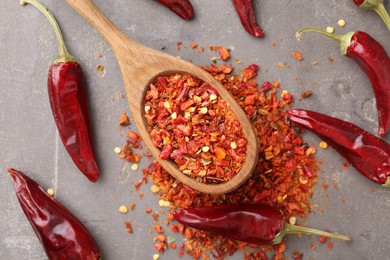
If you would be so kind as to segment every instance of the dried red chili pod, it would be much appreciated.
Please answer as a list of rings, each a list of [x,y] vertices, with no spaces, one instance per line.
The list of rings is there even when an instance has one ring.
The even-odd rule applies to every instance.
[[[189,20],[193,18],[194,14],[193,6],[189,0],[156,0],[167,7],[179,16],[185,20]]]
[[[264,36],[264,32],[257,24],[253,6],[253,4],[252,0],[232,0],[233,5],[238,15],[243,26],[248,33],[255,37],[262,37]]]
[[[49,10],[37,0],[21,0],[22,5],[27,3],[31,4],[41,11],[47,18],[53,27],[56,35],[58,45],[59,55],[49,69],[48,78],[48,91],[52,112],[62,141],[68,153],[76,165],[85,176],[92,182],[97,182],[99,175],[99,171],[93,150],[91,129],[88,108],[88,101],[83,73],[82,69],[76,59],[68,53],[61,32],[60,28],[55,18]]]
[[[282,212],[276,208],[267,205],[243,204],[224,204],[222,205],[191,208],[175,211],[173,214],[176,220],[183,224],[193,228],[225,236],[229,238],[254,244],[263,245],[268,245],[277,244],[281,242],[286,234],[304,233],[329,237],[342,240],[349,241],[349,237],[300,226],[297,226],[286,223]]]
[[[331,146],[347,160],[364,176],[374,182],[380,184],[385,187],[390,187],[390,145],[381,139],[375,136],[355,125],[351,123],[335,118],[311,111],[298,109],[288,111],[288,118],[292,121],[314,132]]]
[[[360,31],[352,32],[342,35],[332,34],[318,28],[312,27],[306,27],[301,29],[296,33],[296,37],[300,39],[303,32],[313,31],[326,36],[336,41],[340,44],[341,53],[355,60],[367,75],[371,82],[376,99],[376,104],[378,112],[378,131],[379,135],[384,136],[390,129],[390,59],[382,45],[368,34]]]
[[[21,206],[33,229],[41,243],[49,259],[91,259],[89,260],[101,259],[101,252],[95,240],[85,226],[67,209],[55,199],[51,197],[34,181],[19,171],[11,168],[8,170],[13,179],[15,191]]]
[[[384,1],[382,0],[353,0],[354,3],[358,6],[364,9],[372,10],[376,12],[382,19],[387,26],[390,31],[390,17],[386,9],[385,10]]]

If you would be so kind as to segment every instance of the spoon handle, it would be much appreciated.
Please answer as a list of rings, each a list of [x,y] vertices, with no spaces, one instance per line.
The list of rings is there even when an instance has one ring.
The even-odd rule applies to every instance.
[[[66,0],[66,2],[90,23],[105,39],[110,45],[113,49],[116,54],[120,49],[132,47],[135,49],[140,47],[141,45],[130,39],[103,13],[99,9],[92,0]]]

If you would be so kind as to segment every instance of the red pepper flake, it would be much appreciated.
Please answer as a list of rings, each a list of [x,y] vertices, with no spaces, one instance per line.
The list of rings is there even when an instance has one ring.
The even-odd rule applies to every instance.
[[[332,250],[333,248],[333,244],[330,240],[327,245],[328,250]]]
[[[177,247],[178,246],[174,243],[170,243],[172,244],[169,244],[169,247],[172,249],[176,249]]]
[[[303,92],[302,92],[300,96],[302,98],[307,98],[311,96],[312,95],[312,91],[311,90],[307,90]]]
[[[303,257],[303,253],[295,251],[291,253],[291,255],[294,260],[302,260]]]
[[[126,230],[128,233],[133,233],[132,225],[131,225],[130,221],[125,221],[127,222],[124,222]]]
[[[311,243],[310,246],[311,249],[316,249],[317,247],[318,246],[314,243]]]
[[[156,241],[165,242],[166,240],[166,239],[165,235],[160,235],[162,234],[158,235],[155,237],[154,236],[154,241]]]
[[[148,208],[148,210],[147,208],[145,212],[148,214],[150,214],[153,210],[150,208]]]
[[[348,169],[350,167],[350,163],[346,162],[343,164],[344,169]]]
[[[201,48],[200,46],[198,52],[201,53],[203,53],[205,49],[202,45]]]
[[[328,184],[326,183],[324,185],[323,183],[323,188],[325,191],[328,187]]]
[[[158,224],[154,224],[154,228],[156,231],[156,232],[160,234],[164,232],[163,231],[162,227]]]
[[[225,61],[229,59],[230,57],[230,55],[227,49],[221,46],[219,48],[219,53],[222,60]]]
[[[319,236],[318,239],[319,243],[324,244],[327,242],[328,238],[324,236]]]
[[[277,62],[276,65],[276,67],[286,67],[285,63],[281,62]]]
[[[121,130],[123,126],[127,126],[130,125],[130,121],[129,118],[125,112],[122,112],[120,117],[119,124],[119,130]]]
[[[328,61],[331,62],[335,61],[334,60],[333,58],[329,57],[328,56]]]
[[[183,45],[183,43],[179,41],[180,42],[177,42],[176,46],[176,50],[180,50],[182,45]]]
[[[298,52],[292,52],[292,56],[297,60],[299,61],[303,60],[303,59],[302,55]]]
[[[190,47],[193,49],[197,48],[199,46],[195,43],[192,43]]]
[[[171,231],[176,233],[179,232],[179,229],[177,225],[173,224],[170,226],[170,229]]]
[[[159,219],[159,215],[156,211],[155,214],[154,212],[152,216],[155,221],[158,221]]]
[[[132,211],[134,210],[136,205],[133,203],[131,203],[129,209],[130,207],[131,212]]]

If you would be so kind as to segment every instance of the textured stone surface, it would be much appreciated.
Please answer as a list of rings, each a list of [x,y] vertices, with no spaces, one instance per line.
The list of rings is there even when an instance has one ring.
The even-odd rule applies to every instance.
[[[125,93],[117,62],[109,47],[95,30],[63,1],[43,1],[56,16],[62,27],[69,50],[82,64],[87,78],[97,154],[102,174],[98,183],[92,184],[78,172],[59,140],[49,106],[46,87],[47,69],[57,52],[55,38],[49,24],[40,13],[31,6],[21,7],[18,0],[4,0],[0,12],[0,167],[0,209],[0,259],[45,259],[44,252],[18,204],[7,168],[12,167],[22,170],[46,188],[54,188],[58,199],[81,219],[91,231],[101,246],[105,259],[151,259],[153,252],[153,236],[148,233],[153,221],[151,216],[145,216],[145,208],[158,209],[158,203],[146,185],[141,188],[146,196],[141,200],[132,185],[141,177],[141,168],[149,163],[146,159],[138,171],[133,171],[118,158],[113,149],[124,144],[127,127],[119,133],[117,123],[121,112],[130,113],[125,99],[121,98]],[[353,122],[371,132],[376,133],[377,118],[373,93],[369,80],[354,61],[341,56],[335,43],[319,35],[306,34],[301,42],[295,41],[294,32],[302,26],[314,25],[324,28],[329,25],[335,27],[338,34],[359,29],[368,32],[385,46],[390,54],[390,33],[376,14],[356,8],[351,1],[312,1],[308,0],[292,1],[254,1],[259,23],[267,33],[264,39],[253,38],[244,31],[229,1],[192,0],[197,16],[191,22],[184,21],[153,1],[137,0],[97,0],[96,4],[128,35],[147,46],[176,55],[200,65],[210,64],[210,57],[217,55],[208,51],[208,45],[222,45],[231,49],[233,57],[242,60],[241,67],[255,62],[261,66],[258,82],[277,80],[281,82],[281,89],[286,89],[297,97],[305,90],[312,89],[311,98],[296,102],[295,107],[310,109]],[[319,182],[312,202],[317,206],[307,221],[313,226],[350,235],[354,240],[349,243],[334,241],[334,248],[330,251],[315,238],[289,236],[287,240],[289,252],[298,250],[304,253],[304,258],[325,259],[388,259],[390,191],[369,182],[352,168],[344,169],[344,160],[330,148],[326,151],[318,150],[317,154],[322,163]],[[136,203],[136,210],[124,215],[118,213],[118,206]],[[189,47],[193,41],[206,48],[205,53],[199,54]],[[321,140],[308,132],[304,137],[309,144],[316,145]],[[126,232],[123,222],[131,219],[134,231],[131,235]],[[298,62],[290,55],[293,50],[301,52],[305,60]],[[159,259],[177,259],[177,252],[170,250]],[[290,68],[275,67],[276,62],[290,63]],[[343,29],[336,24],[338,19],[345,19],[347,24]],[[182,50],[176,51],[176,45],[178,41],[183,42]],[[317,250],[309,249],[312,242],[318,243]],[[105,67],[104,73],[96,70],[98,64]],[[328,190],[321,189],[324,182],[329,184]],[[239,253],[231,259],[243,258]],[[333,62],[328,62],[328,57],[334,58]],[[311,65],[316,59],[319,65]],[[133,123],[129,128],[136,129]],[[337,181],[337,188],[332,184]],[[235,64],[233,58],[229,62]]]

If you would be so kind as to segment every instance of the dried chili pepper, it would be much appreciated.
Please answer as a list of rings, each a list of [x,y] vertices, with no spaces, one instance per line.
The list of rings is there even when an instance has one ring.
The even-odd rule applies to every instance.
[[[243,26],[248,33],[255,37],[263,37],[264,35],[264,31],[257,25],[252,0],[232,0],[233,5],[238,15]]]
[[[341,53],[355,60],[368,76],[372,85],[376,99],[376,104],[378,112],[378,131],[379,135],[384,136],[390,129],[390,59],[385,50],[379,42],[378,42],[365,32],[358,31],[340,35],[332,34],[315,27],[307,27],[301,29],[296,33],[296,37],[300,39],[303,32],[313,31],[326,36],[336,41],[340,44]]]
[[[381,139],[365,131],[359,127],[351,123],[335,118],[311,111],[297,109],[288,111],[288,118],[292,121],[306,128],[311,130],[319,136],[330,145],[347,160],[363,175],[372,181],[380,184],[385,187],[390,187],[390,145]]]
[[[193,18],[194,14],[193,6],[189,0],[156,0],[167,7],[175,13],[182,18],[186,20],[189,20]]]
[[[82,70],[79,64],[75,58],[69,54],[64,43],[60,28],[55,18],[49,10],[37,0],[22,0],[20,4],[31,4],[41,11],[47,17],[55,31],[58,45],[59,54],[49,69],[48,78],[48,90],[51,108],[61,139],[68,153],[76,165],[85,176],[92,182],[97,182],[99,175],[99,171],[93,150],[92,137],[88,107],[88,102],[85,83]]]
[[[384,1],[382,0],[353,0],[354,3],[358,6],[364,9],[367,9],[375,11],[382,19],[387,26],[390,31],[390,17],[386,9],[385,10]]]
[[[101,252],[96,242],[90,233],[84,225],[67,209],[54,198],[50,196],[34,181],[19,171],[11,168],[8,170],[14,181],[14,188],[20,204],[33,229],[41,243],[49,259],[101,259]]]
[[[329,237],[349,241],[349,237],[309,228],[287,224],[281,211],[274,207],[265,205],[245,204],[223,204],[225,205],[210,206],[194,208],[190,208],[176,211],[173,213],[176,220],[185,225],[194,228],[225,236],[235,240],[244,241],[253,244],[264,245],[279,244],[287,234],[305,233]]]

